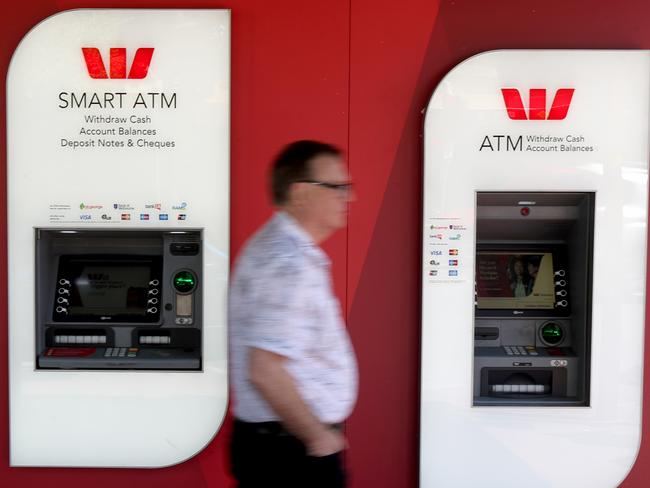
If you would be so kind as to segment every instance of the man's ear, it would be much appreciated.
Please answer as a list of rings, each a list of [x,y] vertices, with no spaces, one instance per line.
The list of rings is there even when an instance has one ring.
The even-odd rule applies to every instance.
[[[307,185],[299,183],[292,183],[289,187],[287,194],[287,205],[292,206],[299,208],[303,206],[308,198]]]

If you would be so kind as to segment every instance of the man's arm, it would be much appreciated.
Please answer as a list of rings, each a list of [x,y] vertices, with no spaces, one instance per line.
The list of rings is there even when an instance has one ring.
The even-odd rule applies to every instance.
[[[292,378],[286,370],[284,364],[286,360],[284,356],[258,348],[251,347],[249,361],[250,376],[251,382],[278,415],[286,429],[302,441],[306,446],[308,454],[314,456],[325,456],[341,451],[345,446],[345,439],[341,433],[321,423],[313,414],[300,395]]]

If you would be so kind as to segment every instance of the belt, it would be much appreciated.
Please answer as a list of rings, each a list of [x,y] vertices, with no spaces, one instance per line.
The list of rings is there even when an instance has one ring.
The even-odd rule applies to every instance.
[[[281,422],[276,421],[260,422],[247,422],[237,419],[234,420],[235,428],[239,429],[243,432],[260,435],[281,436],[293,436],[293,434],[288,431]],[[339,431],[343,429],[343,423],[336,423],[334,424],[324,424],[330,428]]]

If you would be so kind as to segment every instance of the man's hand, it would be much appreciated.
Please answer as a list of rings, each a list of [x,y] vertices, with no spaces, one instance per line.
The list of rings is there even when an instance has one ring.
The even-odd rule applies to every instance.
[[[305,444],[308,455],[318,457],[326,456],[343,450],[346,446],[345,437],[339,432],[320,422],[305,403],[299,393],[292,378],[285,369],[284,365],[286,358],[272,352],[256,348],[250,348],[249,366],[251,382],[279,416],[284,427]]]
[[[320,457],[331,455],[341,451],[347,447],[346,439],[341,432],[330,428],[325,428],[313,439],[311,439],[306,442],[307,453],[309,456]]]

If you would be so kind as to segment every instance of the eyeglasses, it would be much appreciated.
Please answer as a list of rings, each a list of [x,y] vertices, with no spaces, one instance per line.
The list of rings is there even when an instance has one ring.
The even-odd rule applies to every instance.
[[[349,182],[347,183],[332,183],[313,180],[301,180],[297,183],[306,183],[318,186],[322,186],[322,187],[335,190],[343,194],[349,193],[353,188],[353,184]]]

